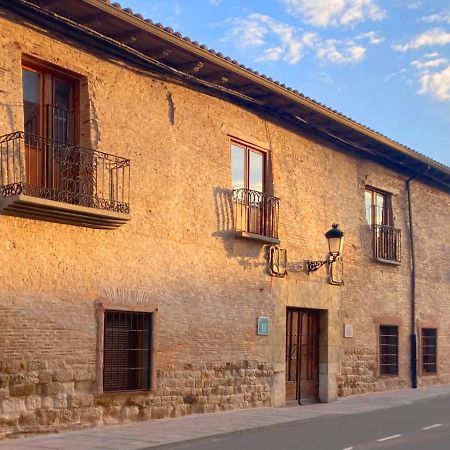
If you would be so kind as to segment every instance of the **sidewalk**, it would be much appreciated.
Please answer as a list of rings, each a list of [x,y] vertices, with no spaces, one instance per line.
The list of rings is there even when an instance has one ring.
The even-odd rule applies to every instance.
[[[248,409],[210,414],[197,414],[174,419],[166,419],[122,425],[107,426],[57,434],[50,434],[16,440],[6,440],[0,443],[0,450],[39,449],[83,450],[91,449],[132,450],[147,448],[169,447],[179,442],[200,440],[213,436],[272,426],[329,415],[348,415],[390,408],[410,404],[414,402],[444,396],[450,396],[450,384],[422,389],[410,389],[349,397],[327,404],[318,404],[277,408]]]

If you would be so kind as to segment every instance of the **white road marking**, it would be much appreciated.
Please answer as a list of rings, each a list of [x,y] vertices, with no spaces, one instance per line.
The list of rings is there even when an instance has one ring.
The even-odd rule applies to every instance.
[[[378,442],[382,442],[396,438],[403,436],[400,434],[396,434],[398,435],[394,435],[383,438],[377,439]]]
[[[423,427],[422,430],[427,430],[435,428],[440,427],[443,425],[441,424],[435,424],[425,427]]]
[[[352,450],[355,448],[353,447],[349,447],[342,449],[343,450]]]

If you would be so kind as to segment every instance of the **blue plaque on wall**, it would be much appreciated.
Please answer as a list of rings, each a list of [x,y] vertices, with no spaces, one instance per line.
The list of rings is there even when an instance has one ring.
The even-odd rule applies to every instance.
[[[269,334],[269,317],[258,317],[257,320],[257,334],[259,335],[268,336]]]

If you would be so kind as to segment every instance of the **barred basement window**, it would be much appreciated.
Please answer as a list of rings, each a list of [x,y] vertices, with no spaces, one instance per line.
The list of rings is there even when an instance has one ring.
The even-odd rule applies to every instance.
[[[105,311],[104,322],[104,348],[103,371],[103,388],[104,392],[147,390],[151,387],[150,371],[151,367],[151,313],[143,313],[119,311]]]
[[[380,347],[379,352],[380,375],[398,375],[398,326],[389,326],[381,325],[380,328],[379,343]]]
[[[437,373],[437,328],[422,328],[422,371],[425,373]]]

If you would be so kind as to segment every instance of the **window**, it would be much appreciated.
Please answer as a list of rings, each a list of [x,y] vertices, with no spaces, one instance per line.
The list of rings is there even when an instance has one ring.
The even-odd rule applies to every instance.
[[[38,68],[23,66],[22,71],[24,118],[24,132],[51,139],[67,144],[77,144],[78,136],[78,81],[55,72]]]
[[[437,328],[422,328],[422,334],[421,332],[422,342],[422,371],[425,373],[437,373]]]
[[[373,234],[373,251],[375,260],[398,265],[401,261],[401,230],[393,227],[393,223],[391,194],[374,189],[370,187],[366,187],[365,192],[365,203],[366,219]]]
[[[260,192],[264,192],[265,188],[265,154],[250,147],[234,143],[233,142],[231,151],[232,169],[232,183],[233,189],[247,189]]]
[[[398,375],[398,326],[391,326],[381,325],[379,332],[379,357],[380,375]]]
[[[365,200],[366,220],[369,225],[385,225],[390,226],[392,223],[391,195],[368,187],[365,188]]]
[[[233,195],[233,214],[236,236],[258,240],[275,244],[279,243],[278,234],[279,204],[279,199],[271,194],[266,193],[266,154],[250,146],[234,142],[231,146],[231,160]]]
[[[144,313],[117,311],[105,311],[104,322],[104,347],[103,370],[103,390],[107,392],[141,390],[148,390],[151,386],[151,313]]]
[[[55,72],[35,66],[23,66],[22,71],[25,147],[26,181],[28,185],[40,189],[53,189],[58,192],[78,192],[80,187],[78,182],[80,159],[73,148],[67,145],[78,144],[78,81]]]

